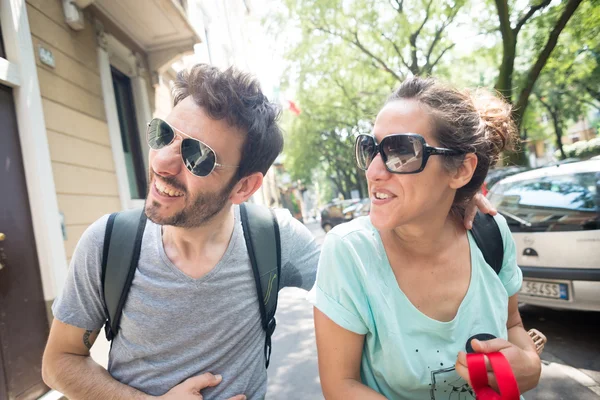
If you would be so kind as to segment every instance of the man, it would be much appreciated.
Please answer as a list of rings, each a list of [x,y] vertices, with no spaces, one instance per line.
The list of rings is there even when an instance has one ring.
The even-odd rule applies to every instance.
[[[231,68],[223,72],[211,66],[197,65],[188,72],[181,73],[175,85],[175,106],[165,121],[154,119],[148,127],[149,161],[149,187],[145,208],[147,218],[138,265],[122,314],[119,331],[112,343],[107,371],[92,360],[89,351],[107,318],[101,282],[102,251],[108,215],[93,223],[82,236],[71,261],[70,273],[63,292],[53,305],[54,320],[43,360],[43,381],[72,399],[147,399],[157,397],[164,399],[259,399],[265,396],[267,379],[264,350],[265,339],[254,278],[241,226],[238,205],[248,199],[260,187],[263,177],[283,147],[283,137],[277,125],[278,110],[263,96],[256,80]],[[319,251],[311,232],[287,212],[278,211],[277,216],[280,231],[282,265],[280,287],[291,286],[309,290],[314,284]],[[489,203],[479,197],[480,208],[488,212]],[[465,219],[472,221],[472,213]]]
[[[263,95],[256,80],[233,69],[222,72],[211,66],[197,65],[188,73],[180,74],[175,85],[175,106],[165,121],[153,120],[149,127],[149,189],[144,211],[149,219],[145,228],[138,266],[122,315],[119,332],[112,343],[108,372],[89,358],[89,351],[107,318],[101,286],[101,260],[107,216],[93,223],[83,235],[75,251],[64,291],[53,305],[54,320],[44,356],[43,373],[45,382],[71,399],[145,399],[155,395],[170,399],[197,398],[201,388],[205,399],[224,399],[240,394],[252,399],[265,397],[267,378],[264,355],[264,335],[255,283],[240,222],[238,204],[244,202],[260,187],[263,177],[283,147],[283,138],[276,122],[278,111]],[[318,256],[318,247],[311,233],[287,212],[277,212],[281,241],[282,269],[279,285],[310,289],[314,283]]]

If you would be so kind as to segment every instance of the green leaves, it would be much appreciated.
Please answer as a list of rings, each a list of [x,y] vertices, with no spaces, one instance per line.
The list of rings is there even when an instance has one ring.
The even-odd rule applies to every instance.
[[[364,173],[355,166],[353,151],[354,140],[358,131],[370,129],[369,125],[389,94],[405,77],[413,74],[428,75],[441,69],[445,58],[450,54],[454,44],[447,37],[447,30],[455,21],[466,0],[420,0],[411,2],[400,0],[286,0],[289,17],[284,30],[299,33],[285,55],[289,65],[285,80],[286,88],[295,90],[294,99],[303,111],[300,115],[287,121],[286,154],[286,166],[294,178],[310,181],[315,175],[333,182],[337,191],[349,196],[351,189],[365,190]],[[321,169],[326,173],[314,175],[315,170]]]

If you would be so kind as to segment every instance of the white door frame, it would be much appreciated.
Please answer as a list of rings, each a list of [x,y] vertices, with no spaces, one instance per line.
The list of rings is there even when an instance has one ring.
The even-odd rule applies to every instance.
[[[55,187],[36,64],[25,0],[0,0],[0,17],[7,59],[0,59],[0,82],[13,87],[16,114],[30,208],[45,300],[53,300],[62,290],[68,270]]]
[[[147,122],[152,118],[147,89],[146,80],[140,75],[141,67],[138,59],[131,50],[126,47],[113,36],[104,32],[102,26],[97,22],[98,49],[97,49],[101,83],[112,151],[116,170],[120,201],[122,209],[140,208],[144,206],[145,199],[132,199],[123,149],[111,69],[113,64],[123,73],[131,78],[134,105],[145,167],[148,168],[148,152],[144,145],[146,141],[145,135]]]

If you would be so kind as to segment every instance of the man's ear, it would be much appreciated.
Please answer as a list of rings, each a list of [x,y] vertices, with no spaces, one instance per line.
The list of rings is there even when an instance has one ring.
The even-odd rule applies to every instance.
[[[469,183],[474,173],[477,166],[478,161],[477,156],[473,153],[467,153],[462,163],[453,173],[450,182],[450,187],[456,190],[464,186]]]
[[[243,178],[236,184],[232,190],[230,197],[230,201],[234,204],[241,204],[247,200],[259,189],[262,184],[263,180],[263,174],[259,172],[256,172],[252,174]]]

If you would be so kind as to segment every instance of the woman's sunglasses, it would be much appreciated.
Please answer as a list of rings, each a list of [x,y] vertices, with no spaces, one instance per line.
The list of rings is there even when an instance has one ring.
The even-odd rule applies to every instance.
[[[236,168],[239,166],[218,164],[216,154],[212,148],[206,144],[172,127],[166,121],[156,118],[148,123],[147,134],[147,141],[150,148],[155,150],[159,150],[171,144],[174,140],[177,134],[182,136],[180,153],[184,166],[194,175],[200,177],[206,177],[217,167],[225,167]]]
[[[378,153],[380,153],[387,170],[392,173],[403,174],[411,174],[420,172],[424,169],[429,157],[433,155],[454,156],[463,154],[463,153],[448,149],[428,146],[422,136],[417,134],[395,134],[387,136],[378,144],[373,136],[365,134],[360,134],[355,143],[355,154],[358,167],[366,171],[369,166]]]

